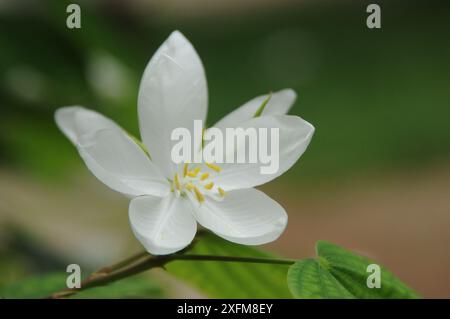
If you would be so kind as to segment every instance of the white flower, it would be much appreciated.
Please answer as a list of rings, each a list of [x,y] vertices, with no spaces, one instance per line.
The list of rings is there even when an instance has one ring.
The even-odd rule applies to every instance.
[[[287,214],[279,204],[254,187],[266,183],[288,170],[304,152],[314,132],[314,127],[299,117],[286,115],[296,98],[296,93],[289,89],[274,93],[259,118],[253,116],[267,96],[261,96],[251,100],[222,119],[214,126],[221,128],[232,127],[279,128],[280,165],[277,174],[265,175],[260,173],[259,164],[175,164],[171,159],[171,148],[174,143],[170,137],[172,130],[178,127],[192,128],[194,119],[205,121],[207,110],[207,87],[205,73],[200,59],[190,42],[179,32],[175,30],[156,52],[146,67],[139,90],[138,109],[141,138],[150,155],[131,137],[113,121],[96,112],[77,106],[59,108],[55,115],[57,125],[76,146],[87,166],[96,177],[111,188],[132,198],[129,207],[129,215],[132,231],[145,248],[152,254],[169,254],[180,250],[190,244],[196,233],[197,223],[229,241],[249,245],[263,244],[277,239],[287,226]]]

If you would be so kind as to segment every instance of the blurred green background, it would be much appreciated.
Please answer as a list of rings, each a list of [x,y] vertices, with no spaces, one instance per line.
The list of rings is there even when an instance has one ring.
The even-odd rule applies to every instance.
[[[136,104],[139,81],[146,64],[157,48],[173,30],[178,29],[194,44],[205,66],[209,88],[209,125],[254,96],[289,87],[300,95],[291,112],[306,119],[316,127],[316,133],[306,153],[288,173],[262,189],[286,207],[290,220],[286,233],[266,249],[288,257],[301,258],[312,255],[315,240],[329,240],[376,258],[425,297],[450,297],[450,258],[448,243],[450,236],[450,4],[430,1],[376,1],[382,7],[382,29],[373,30],[366,28],[366,1],[358,1],[218,1],[197,0],[143,1],[0,1],[0,287],[37,274],[64,270],[67,263],[78,263],[87,271],[112,263],[141,249],[129,230],[126,200],[108,189],[90,175],[75,149],[56,127],[52,115],[59,106],[81,105],[98,110],[115,120],[132,133],[138,135]],[[203,294],[158,271],[151,279],[150,296],[195,297]],[[67,29],[66,5],[80,3],[82,29]]]

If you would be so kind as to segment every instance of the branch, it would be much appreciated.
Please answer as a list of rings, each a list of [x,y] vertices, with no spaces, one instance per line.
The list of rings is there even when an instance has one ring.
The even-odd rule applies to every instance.
[[[193,247],[189,246],[183,253],[161,256],[152,256],[145,252],[136,255],[112,266],[105,267],[91,275],[81,283],[81,288],[77,289],[65,289],[55,293],[45,298],[52,299],[67,298],[81,291],[91,288],[106,285],[124,278],[129,277],[153,268],[163,267],[166,263],[177,260],[182,261],[208,261],[233,262],[265,264],[283,264],[288,265],[293,264],[296,260],[284,259],[263,258],[245,257],[223,256],[205,255],[183,254]]]

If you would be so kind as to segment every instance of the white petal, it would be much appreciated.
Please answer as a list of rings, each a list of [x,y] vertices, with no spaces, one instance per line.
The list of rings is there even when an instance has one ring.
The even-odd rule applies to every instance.
[[[269,94],[259,96],[247,102],[224,117],[213,126],[215,127],[223,129],[227,127],[236,127],[241,123],[251,119],[255,114],[264,101],[268,98]],[[264,109],[261,115],[286,114],[294,103],[297,96],[295,92],[291,89],[286,89],[273,93],[270,99]]]
[[[271,115],[254,118],[240,125],[244,129],[253,127],[257,129],[262,128],[269,128],[268,139],[269,144],[271,140],[270,128],[279,128],[279,166],[276,172],[269,174],[261,174],[261,166],[267,167],[271,164],[261,164],[259,154],[257,163],[243,163],[228,163],[220,164],[222,170],[215,179],[216,184],[221,186],[226,191],[237,189],[249,188],[264,184],[274,179],[282,174],[295,164],[306,149],[311,139],[314,132],[314,127],[309,123],[298,116],[284,115]],[[248,152],[248,143],[246,143],[246,152]],[[258,151],[261,149],[258,144]]]
[[[129,216],[132,229],[135,235],[148,252],[155,255],[163,255],[173,253],[182,249],[189,245],[195,236],[196,230],[196,222],[192,214],[192,210],[189,202],[184,198],[176,197],[171,193],[163,198],[148,196],[144,196],[135,198],[131,201],[129,209]]]
[[[58,126],[63,133],[76,145],[79,137],[85,134],[91,134],[103,129],[121,129],[118,125],[108,118],[95,111],[79,106],[60,107],[55,113],[55,119]]]
[[[267,243],[276,240],[284,230],[287,224],[287,215],[284,209],[275,201],[257,189],[245,189],[233,191],[228,193],[223,201],[217,201],[207,198],[205,202],[194,213],[198,222],[205,227],[222,237],[232,242],[249,245],[258,245]]]
[[[207,89],[205,73],[200,58],[191,44],[180,32],[174,31],[161,46],[154,55],[147,66],[142,79],[139,92],[138,103],[139,118],[141,137],[151,152],[153,161],[161,168],[166,177],[172,178],[175,171],[175,165],[171,158],[171,150],[173,143],[170,138],[173,128],[182,127],[192,130],[194,120],[205,120],[207,111]]]
[[[96,112],[79,107],[60,108],[55,114],[56,122],[60,128],[76,146],[87,166],[96,177],[112,189],[130,196],[150,194],[157,196],[165,196],[170,190],[170,185],[159,170],[142,150],[119,126],[109,119]]]

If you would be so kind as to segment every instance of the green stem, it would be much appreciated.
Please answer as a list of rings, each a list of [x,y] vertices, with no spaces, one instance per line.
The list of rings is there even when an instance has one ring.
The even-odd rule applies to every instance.
[[[290,265],[296,262],[294,261],[296,260],[286,259],[262,258],[246,257],[223,256],[209,255],[198,255],[191,254],[187,255],[172,255],[171,260],[185,260],[206,261],[210,261],[233,262],[253,263],[262,264],[279,264]]]

